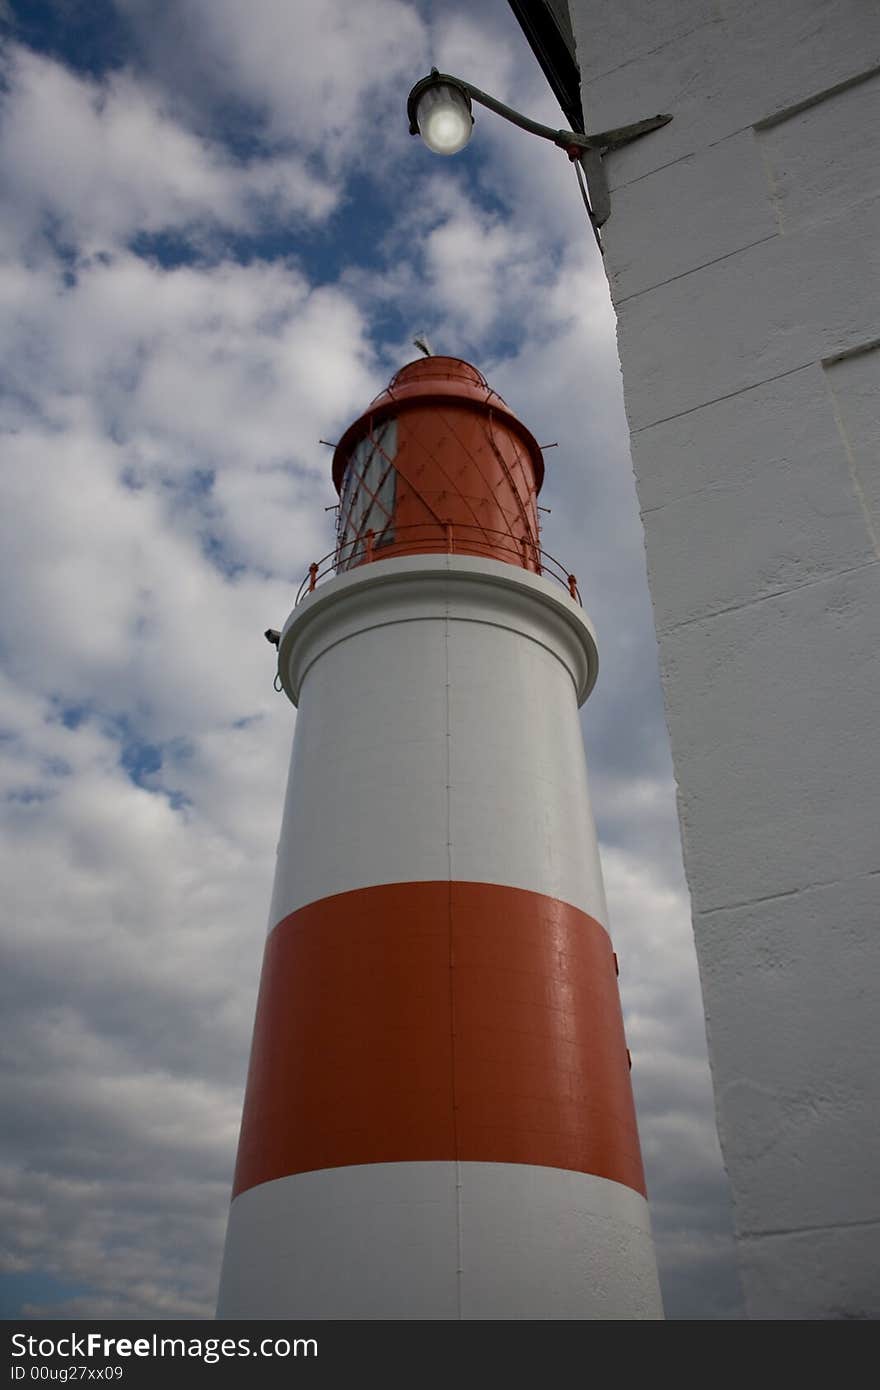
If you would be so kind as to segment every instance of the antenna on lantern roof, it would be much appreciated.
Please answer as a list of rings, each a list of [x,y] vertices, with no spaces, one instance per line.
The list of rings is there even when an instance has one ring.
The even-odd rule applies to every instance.
[[[434,356],[433,351],[425,333],[421,332],[416,335],[412,340],[414,345],[427,357]]]

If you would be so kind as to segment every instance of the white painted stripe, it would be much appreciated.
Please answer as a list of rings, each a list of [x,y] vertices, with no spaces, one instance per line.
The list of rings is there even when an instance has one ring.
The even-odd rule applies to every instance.
[[[663,1316],[646,1200],[628,1187],[591,1175],[528,1165],[467,1162],[403,1162],[343,1167],[293,1175],[240,1193],[232,1204],[217,1315],[227,1319],[657,1319]]]
[[[495,883],[541,893],[572,904],[604,923],[606,911],[577,710],[596,674],[595,644],[587,618],[561,587],[508,564],[471,557],[426,556],[378,562],[329,582],[287,620],[281,647],[281,666],[288,692],[300,702],[269,927],[300,907],[330,895],[385,883],[447,879]]]

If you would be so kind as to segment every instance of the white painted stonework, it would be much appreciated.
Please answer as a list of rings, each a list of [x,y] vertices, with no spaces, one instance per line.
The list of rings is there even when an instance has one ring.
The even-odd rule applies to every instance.
[[[673,123],[605,159],[613,212],[603,231],[659,644],[722,1145],[731,1180],[748,1312],[756,1318],[880,1317],[880,1007],[880,735],[880,6],[852,0],[570,0],[587,129],[605,129],[668,111]]]

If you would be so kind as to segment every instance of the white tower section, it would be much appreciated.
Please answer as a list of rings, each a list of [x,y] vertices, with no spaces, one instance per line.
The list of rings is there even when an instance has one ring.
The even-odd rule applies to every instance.
[[[747,1304],[752,1317],[880,1317],[880,1012],[876,1000],[880,970],[880,563],[880,7],[858,0],[570,0],[587,129],[606,129],[661,111],[674,116],[668,127],[606,158],[613,212],[603,230],[658,636],[722,1145],[732,1185]]]

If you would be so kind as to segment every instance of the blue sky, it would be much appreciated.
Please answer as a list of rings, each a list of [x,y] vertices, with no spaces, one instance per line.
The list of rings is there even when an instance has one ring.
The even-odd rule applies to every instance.
[[[601,675],[583,717],[667,1310],[679,1318],[740,1315],[707,1058],[610,303],[599,257],[566,156],[480,111],[472,144],[454,160],[438,160],[406,132],[405,93],[435,63],[556,126],[563,120],[507,5],[327,0],[75,0],[0,4],[5,32],[0,106],[2,391],[0,801],[3,823],[6,1152],[0,1170],[7,1237],[2,1289],[7,1316],[210,1317],[214,1302],[294,713],[272,689],[273,664],[262,630],[281,626],[309,562],[332,548],[330,453],[325,447],[414,353],[412,334],[426,330],[435,350],[472,359],[550,452],[543,544],[576,574],[599,636]]]

